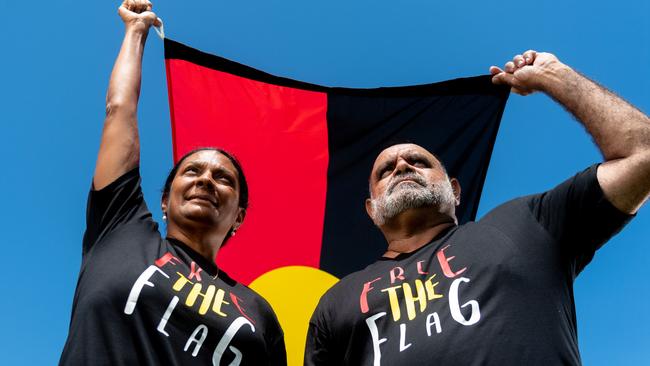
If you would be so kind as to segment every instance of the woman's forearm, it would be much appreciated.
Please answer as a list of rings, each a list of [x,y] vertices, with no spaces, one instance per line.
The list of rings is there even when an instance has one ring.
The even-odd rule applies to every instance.
[[[100,189],[106,186],[122,175],[138,165],[140,156],[137,117],[137,109],[140,91],[143,53],[149,28],[157,19],[148,7],[124,3],[120,8],[120,15],[124,21],[126,27],[124,39],[110,77],[106,100],[106,113],[93,182],[95,189]]]

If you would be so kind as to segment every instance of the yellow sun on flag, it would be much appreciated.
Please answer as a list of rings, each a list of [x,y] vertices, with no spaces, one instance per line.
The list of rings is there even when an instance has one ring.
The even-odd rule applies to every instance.
[[[338,281],[336,277],[326,272],[312,267],[300,266],[289,266],[272,270],[255,279],[250,285],[252,289],[265,298],[272,306],[284,331],[288,362],[288,366],[296,366],[303,365],[304,350],[309,320],[321,296]]]

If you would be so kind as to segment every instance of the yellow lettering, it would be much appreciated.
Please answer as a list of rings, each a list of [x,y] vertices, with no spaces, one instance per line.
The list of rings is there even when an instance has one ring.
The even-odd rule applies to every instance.
[[[407,314],[409,320],[413,320],[416,316],[415,305],[416,300],[419,304],[420,312],[423,312],[426,308],[427,304],[427,300],[424,286],[421,280],[415,279],[415,285],[417,294],[414,298],[411,287],[408,283],[403,283],[403,289],[406,306]]]
[[[432,283],[433,278],[437,275],[433,274],[432,276],[428,278],[425,282],[426,291],[428,300],[433,300],[438,298],[442,298],[444,296],[441,294],[437,294],[435,291],[435,287],[440,283],[438,282]]]
[[[218,290],[217,290],[212,309],[215,313],[223,317],[227,317],[227,314],[223,313],[221,309],[222,304],[226,304],[227,305],[231,303],[224,301],[224,297],[225,291],[221,289],[220,289]]]
[[[392,315],[394,321],[398,321],[400,318],[401,314],[400,312],[398,299],[396,289],[400,288],[402,286],[395,286],[384,289],[382,289],[381,292],[388,292],[389,300],[391,308]]]
[[[181,290],[184,286],[186,283],[194,284],[182,274],[179,272],[176,273],[179,275],[179,279],[177,280],[173,286],[173,290],[177,292]]]
[[[202,285],[197,283],[192,288],[186,300],[185,304],[190,307],[193,306],[199,296],[204,297],[199,308],[199,315],[205,315],[210,306],[211,303],[216,291],[216,287],[213,285],[209,285],[207,289],[205,294],[201,292]]]

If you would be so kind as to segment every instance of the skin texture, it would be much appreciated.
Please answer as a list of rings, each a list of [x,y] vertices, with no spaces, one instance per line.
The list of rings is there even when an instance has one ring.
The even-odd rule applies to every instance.
[[[159,21],[156,16],[151,10],[153,5],[148,1],[125,1],[120,7],[118,12],[125,25],[125,36],[110,78],[106,101],[106,114],[93,182],[95,189],[102,189],[120,176],[138,166],[140,156],[137,120],[137,107],[140,93],[142,58],[148,31],[151,25],[158,25]]]
[[[236,230],[241,224],[245,216],[245,210],[239,206],[239,179],[236,169],[230,160],[219,152],[206,150],[192,154],[181,164],[174,178],[169,194],[162,199],[162,210],[168,216],[167,236],[182,241],[207,258],[214,259],[228,232],[232,228]]]
[[[525,95],[539,91],[543,92],[558,102],[582,124],[593,138],[604,158],[604,163],[598,167],[597,178],[608,200],[621,211],[630,214],[636,213],[650,195],[650,118],[636,108],[603,87],[583,76],[558,60],[554,55],[529,50],[507,62],[503,69],[494,66],[490,68],[494,83],[509,85],[514,93]]]
[[[592,137],[603,155],[604,161],[597,169],[597,178],[606,198],[623,213],[634,214],[650,196],[650,118],[636,108],[603,87],[583,76],[558,60],[554,55],[529,50],[507,62],[503,69],[495,66],[490,67],[493,83],[511,86],[511,92],[521,95],[526,95],[536,92],[543,92],[558,102],[578,120]],[[394,257],[401,253],[412,252],[427,243],[446,228],[456,224],[455,207],[422,207],[407,210],[379,226],[389,245],[385,257]],[[413,171],[434,183],[446,177],[438,161],[422,147],[412,144],[394,145],[380,153],[373,167],[370,178],[371,199],[384,193],[391,180],[408,171]],[[458,182],[452,179],[451,183],[459,204],[460,190]],[[372,205],[369,198],[366,202],[366,211],[372,217]]]
[[[385,257],[394,257],[401,253],[410,252],[417,249],[428,242],[439,233],[445,229],[456,224],[455,208],[460,202],[460,186],[457,180],[452,178],[450,180],[456,201],[454,206],[440,207],[422,207],[409,209],[389,220],[379,227],[388,242],[388,248]],[[371,199],[380,196],[396,182],[400,184],[417,184],[401,178],[408,174],[416,174],[422,177],[428,182],[435,184],[448,179],[446,172],[440,162],[430,153],[426,149],[414,144],[398,144],[390,147],[381,152],[375,161],[369,181]],[[373,208],[370,199],[366,199],[366,209],[371,218]]]
[[[214,260],[229,230],[238,228],[245,216],[245,210],[239,207],[239,179],[236,169],[227,157],[215,151],[200,151],[187,158],[176,174],[169,194],[162,198],[162,207],[168,218],[168,237],[180,240],[209,260]],[[94,189],[100,190],[139,165],[140,153],[137,118],[137,110],[141,81],[142,56],[149,29],[152,25],[159,25],[160,21],[152,11],[152,4],[145,0],[126,0],[120,7],[118,12],[125,25],[124,39],[110,78],[106,101],[106,116],[93,181]]]

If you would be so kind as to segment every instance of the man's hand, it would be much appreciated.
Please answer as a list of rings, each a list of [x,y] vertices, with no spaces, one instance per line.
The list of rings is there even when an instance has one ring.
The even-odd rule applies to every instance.
[[[147,32],[151,25],[160,26],[161,22],[152,11],[153,4],[147,0],[125,0],[119,8],[118,13],[124,22],[127,28],[140,31]]]
[[[650,196],[650,118],[642,112],[605,88],[583,76],[557,59],[554,55],[529,50],[507,62],[503,70],[495,66],[490,67],[493,83],[511,86],[512,92],[522,95],[526,95],[536,91],[542,91],[555,100],[576,117],[585,127],[596,143],[606,161],[598,167],[597,178],[606,198],[620,211],[631,214],[635,213]]]
[[[538,91],[545,91],[545,82],[551,78],[559,71],[567,66],[561,63],[553,54],[540,52],[540,53],[533,50],[529,50],[520,55],[516,55],[513,59],[505,64],[504,69],[494,66],[489,67],[493,83],[507,85],[511,87],[511,91],[520,95],[526,95]]]

